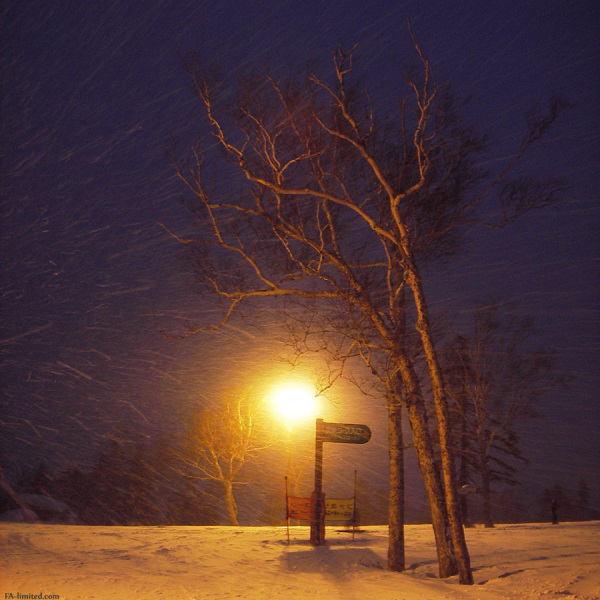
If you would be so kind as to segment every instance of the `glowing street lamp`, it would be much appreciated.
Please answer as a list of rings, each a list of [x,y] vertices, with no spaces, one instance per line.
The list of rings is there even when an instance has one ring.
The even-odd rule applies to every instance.
[[[272,392],[272,405],[274,410],[285,422],[287,427],[291,429],[295,422],[312,420],[316,414],[317,404],[314,389],[307,385],[291,383],[284,386],[278,387]]]

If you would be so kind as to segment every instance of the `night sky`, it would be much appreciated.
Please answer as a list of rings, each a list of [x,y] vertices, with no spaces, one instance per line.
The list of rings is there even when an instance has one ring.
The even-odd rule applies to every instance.
[[[239,65],[269,65],[274,72],[315,57],[326,65],[335,46],[357,44],[357,68],[379,111],[394,111],[404,90],[402,72],[416,60],[406,25],[408,17],[440,81],[449,80],[458,96],[470,98],[468,119],[491,138],[490,165],[497,164],[517,147],[529,107],[560,93],[575,105],[525,159],[519,171],[538,177],[564,176],[571,185],[556,207],[532,214],[503,231],[482,230],[472,235],[462,256],[441,268],[428,271],[427,289],[433,310],[468,315],[474,300],[493,294],[514,301],[520,310],[536,318],[538,346],[558,351],[559,366],[575,376],[569,388],[549,395],[539,406],[546,418],[526,425],[523,448],[531,462],[523,478],[537,490],[560,483],[573,489],[584,476],[593,491],[592,504],[600,505],[600,317],[599,308],[600,170],[600,7],[596,1],[436,1],[358,2],[236,1],[60,2],[7,0],[3,5],[1,41],[2,97],[0,233],[2,238],[0,411],[2,466],[13,472],[42,458],[55,467],[90,461],[108,434],[130,429],[155,437],[178,429],[189,405],[209,401],[229,381],[256,383],[257,373],[276,373],[279,348],[269,329],[228,329],[219,334],[180,341],[162,339],[156,323],[178,328],[187,317],[210,318],[212,305],[195,294],[178,246],[157,223],[162,220],[176,228],[186,226],[186,215],[178,199],[184,192],[165,153],[173,138],[184,152],[195,135],[198,112],[181,59],[196,50],[232,75]],[[383,405],[371,408],[355,389],[344,389],[347,410],[340,400],[323,415],[341,420],[368,419],[375,433],[370,451],[385,461],[386,438]]]

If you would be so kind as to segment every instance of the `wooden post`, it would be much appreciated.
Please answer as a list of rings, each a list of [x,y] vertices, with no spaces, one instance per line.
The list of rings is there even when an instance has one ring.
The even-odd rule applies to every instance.
[[[322,427],[323,419],[317,419],[316,424],[315,447],[315,487],[311,499],[311,514],[310,543],[313,545],[321,545],[325,543],[325,514],[324,499],[322,491],[323,455],[323,438]]]

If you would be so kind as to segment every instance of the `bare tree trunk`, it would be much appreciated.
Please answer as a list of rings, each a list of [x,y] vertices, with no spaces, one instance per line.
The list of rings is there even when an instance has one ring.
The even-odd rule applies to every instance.
[[[389,501],[389,532],[388,555],[388,568],[393,571],[404,571],[405,567],[404,527],[405,521],[405,486],[404,463],[404,445],[402,427],[401,405],[390,398],[388,415],[389,425],[390,486]]]
[[[413,440],[424,482],[429,503],[438,557],[440,579],[457,574],[457,564],[450,534],[448,517],[444,499],[444,495],[429,433],[425,408],[421,400],[408,400],[408,412],[413,436]]]
[[[234,496],[232,483],[228,481],[222,481],[223,486],[225,495],[225,502],[229,524],[229,525],[233,526],[237,526],[239,525],[237,517],[237,505]]]
[[[401,347],[396,347],[395,352],[395,362],[398,366],[400,379],[395,382],[397,398],[401,398],[404,391],[415,449],[423,477],[429,504],[438,557],[439,575],[442,578],[450,577],[458,572],[449,526],[448,516],[445,503],[444,493],[429,431],[427,414],[419,382],[413,367]],[[390,453],[392,446],[392,440],[390,436]]]
[[[451,450],[449,414],[441,370],[435,349],[422,283],[416,264],[411,260],[407,260],[409,267],[407,271],[409,284],[412,290],[418,315],[416,327],[421,339],[429,371],[438,426],[443,487],[449,524],[459,573],[459,580],[461,584],[473,584],[473,577],[470,565],[470,556],[467,548],[456,486],[455,467]],[[407,248],[406,255],[410,259],[410,252]]]

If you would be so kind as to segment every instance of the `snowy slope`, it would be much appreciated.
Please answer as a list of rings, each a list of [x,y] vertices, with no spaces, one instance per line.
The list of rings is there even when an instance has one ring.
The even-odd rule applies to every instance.
[[[398,600],[471,598],[484,600],[529,599],[600,599],[600,522],[562,524],[555,527],[546,524],[504,525],[491,530],[470,529],[467,534],[476,584],[471,587],[459,586],[456,579],[438,580],[431,526],[407,526],[407,571],[401,574],[385,571],[387,544],[386,527],[368,527],[352,541],[349,534],[328,528],[326,546],[314,548],[308,544],[308,527],[292,527],[291,544],[286,543],[285,529],[272,527],[236,528],[222,527],[90,527],[28,524],[0,524],[0,598],[28,594],[57,595],[61,600],[90,598],[115,600],[139,598],[191,599],[196,598],[242,598],[254,600],[280,597],[292,600],[319,598]]]

